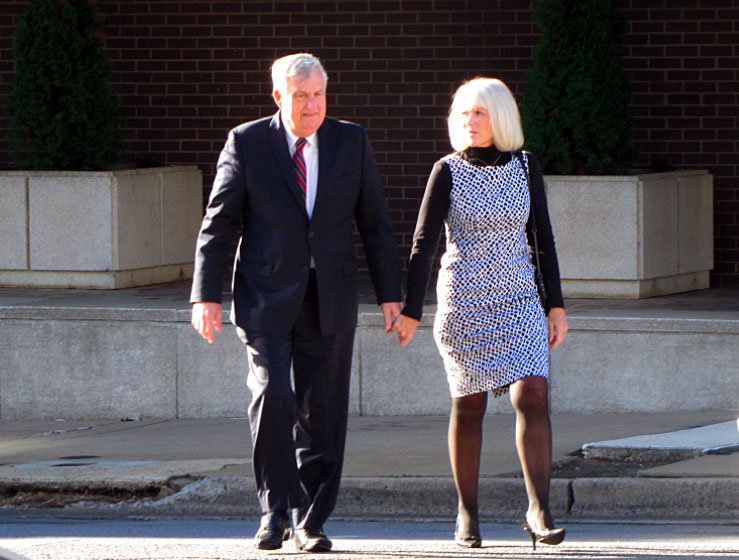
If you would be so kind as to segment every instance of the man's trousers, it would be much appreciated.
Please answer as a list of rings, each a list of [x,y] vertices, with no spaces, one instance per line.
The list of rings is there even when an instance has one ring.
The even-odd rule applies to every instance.
[[[298,509],[299,527],[319,531],[335,507],[342,472],[348,414],[348,405],[351,365],[355,326],[330,336],[320,336],[317,295],[314,276],[312,275],[299,316],[291,332],[284,336],[267,335],[239,330],[239,334],[246,343],[249,362],[248,385],[252,395],[249,413],[253,446],[253,466],[259,500],[263,513]]]

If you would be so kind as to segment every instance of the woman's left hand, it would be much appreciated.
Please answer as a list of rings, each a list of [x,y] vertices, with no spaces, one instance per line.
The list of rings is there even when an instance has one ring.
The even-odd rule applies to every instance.
[[[555,349],[563,342],[568,331],[568,326],[565,309],[561,307],[554,307],[549,310],[548,319],[548,341],[550,349]]]
[[[393,330],[398,333],[398,338],[399,344],[403,347],[407,346],[410,343],[414,336],[419,323],[419,321],[413,318],[401,314],[396,319],[393,325]]]

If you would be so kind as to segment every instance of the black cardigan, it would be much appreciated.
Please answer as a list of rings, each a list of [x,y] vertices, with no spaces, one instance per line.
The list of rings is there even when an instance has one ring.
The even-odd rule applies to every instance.
[[[451,173],[447,164],[443,159],[436,162],[429,177],[416,224],[408,270],[406,302],[402,314],[420,321],[423,304],[431,274],[432,263],[437,250],[440,234],[449,208],[452,183]],[[531,180],[532,206],[537,225],[541,267],[547,294],[547,313],[551,307],[564,307],[561,289],[559,269],[554,239],[548,212],[543,176],[539,162],[533,154],[527,153],[529,172]],[[459,153],[462,157],[477,165],[504,165],[511,161],[511,152],[500,152],[494,147],[489,148],[472,148]],[[531,215],[526,227],[528,239],[533,247]]]

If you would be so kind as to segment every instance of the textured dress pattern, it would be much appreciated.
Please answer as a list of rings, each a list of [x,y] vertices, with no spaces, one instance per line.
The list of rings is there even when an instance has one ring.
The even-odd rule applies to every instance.
[[[451,395],[459,397],[491,390],[496,397],[506,393],[510,384],[526,376],[548,376],[548,348],[545,316],[537,293],[525,228],[530,208],[529,192],[524,171],[516,157],[503,166],[478,166],[452,154],[445,160],[451,172],[452,184],[450,203],[445,225],[447,242],[437,285],[438,308],[434,325],[434,336],[445,364]]]

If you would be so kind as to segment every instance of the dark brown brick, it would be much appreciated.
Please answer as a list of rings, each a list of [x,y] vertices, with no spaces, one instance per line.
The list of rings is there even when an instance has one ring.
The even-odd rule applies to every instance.
[[[126,150],[121,159],[131,162],[153,156],[164,162],[195,163],[203,169],[205,194],[212,182],[216,160],[228,129],[244,121],[273,113],[269,68],[274,57],[303,49],[321,56],[330,72],[329,113],[367,125],[387,186],[388,204],[403,246],[400,251],[407,256],[418,205],[432,163],[449,150],[445,119],[452,93],[461,81],[479,74],[501,76],[519,98],[526,89],[526,75],[539,34],[531,18],[531,5],[517,0],[466,0],[440,0],[429,10],[427,1],[299,1],[129,2],[110,0],[97,5],[105,27],[105,44],[113,65],[112,83],[119,94]],[[679,167],[705,167],[713,173],[717,200],[736,203],[739,199],[737,151],[739,88],[736,72],[739,61],[739,10],[720,0],[624,0],[621,10],[627,24],[623,64],[631,80],[634,146],[640,151],[639,164],[647,166],[654,155],[670,154],[670,163]],[[739,210],[721,205],[715,216],[717,254],[712,283],[739,282],[739,267],[734,250],[739,242]],[[11,32],[26,1],[0,2],[0,100],[4,99],[12,76]],[[7,143],[0,138],[0,167],[8,167]],[[0,127],[8,121],[0,115]]]

